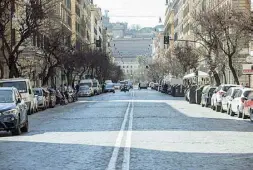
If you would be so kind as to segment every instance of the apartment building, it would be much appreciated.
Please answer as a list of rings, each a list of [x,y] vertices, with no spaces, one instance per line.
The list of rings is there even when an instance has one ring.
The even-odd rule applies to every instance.
[[[96,47],[95,42],[96,44],[96,40],[101,40],[102,43],[103,39],[103,32],[102,15],[101,8],[100,8],[96,5],[95,4],[91,4],[91,43],[93,48],[95,48]]]

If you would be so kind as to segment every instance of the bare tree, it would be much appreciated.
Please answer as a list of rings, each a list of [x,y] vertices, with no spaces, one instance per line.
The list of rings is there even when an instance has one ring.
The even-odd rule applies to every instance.
[[[209,68],[213,75],[216,82],[217,87],[221,84],[220,78],[218,74],[217,69],[218,64],[222,61],[219,54],[219,48],[218,43],[219,39],[217,38],[221,33],[212,15],[209,11],[200,11],[200,12],[192,14],[194,21],[192,25],[193,31],[199,43],[200,41],[203,48],[200,47],[198,50],[199,51],[201,55],[203,55],[205,60],[207,61]]]
[[[43,35],[44,37],[44,46],[41,46],[40,49],[41,50],[43,55],[42,55],[41,59],[43,63],[40,67],[41,67],[41,72],[39,75],[42,81],[42,85],[46,85],[48,82],[50,78],[54,76],[57,68],[62,68],[62,66],[68,62],[69,62],[70,68],[73,64],[70,61],[73,54],[74,49],[71,46],[71,41],[70,39],[71,33],[64,25],[57,21],[57,17],[55,17],[51,16],[51,17],[47,19],[44,23],[44,25],[39,31],[34,34],[34,36],[39,36]]]
[[[187,44],[184,46],[176,46],[174,50],[174,54],[179,63],[182,65],[183,70],[185,73],[191,69],[197,69],[199,60],[199,56],[195,53],[192,47]]]
[[[45,20],[54,8],[55,0],[39,0],[41,1],[34,0],[30,0],[26,1],[22,0],[0,0],[0,27],[1,49],[2,53],[7,64],[9,68],[9,77],[19,77],[20,75],[17,66],[17,62],[19,58],[18,54],[21,46],[25,43],[38,28],[43,25],[44,18]]]
[[[239,54],[242,49],[243,48],[249,45],[249,40],[250,36],[249,36],[248,32],[243,25],[245,25],[241,22],[244,21],[247,16],[244,12],[237,11],[233,9],[232,10],[229,6],[226,6],[222,7],[218,10],[212,12],[212,16],[221,34],[214,35],[217,40],[218,38],[218,43],[219,47],[226,56],[228,60],[228,65],[231,71],[235,81],[238,84],[240,84],[238,77],[237,71],[236,71],[234,63],[234,60],[238,60]]]

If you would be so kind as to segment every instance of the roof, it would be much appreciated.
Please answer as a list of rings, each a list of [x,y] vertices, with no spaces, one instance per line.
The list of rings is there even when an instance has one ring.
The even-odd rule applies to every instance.
[[[14,87],[0,87],[0,91],[5,90],[12,90],[16,88]]]
[[[201,78],[205,78],[210,76],[206,73],[201,71],[198,71],[198,77]],[[187,79],[196,77],[195,73],[190,73],[192,74],[189,74],[183,77],[183,79]]]

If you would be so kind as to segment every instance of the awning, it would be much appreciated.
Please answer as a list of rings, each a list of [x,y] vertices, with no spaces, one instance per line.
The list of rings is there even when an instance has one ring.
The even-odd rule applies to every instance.
[[[206,73],[201,71],[198,71],[198,77],[201,78],[206,78],[210,76]],[[196,77],[195,74],[196,73],[193,73],[189,74],[183,77],[183,79],[188,79]]]

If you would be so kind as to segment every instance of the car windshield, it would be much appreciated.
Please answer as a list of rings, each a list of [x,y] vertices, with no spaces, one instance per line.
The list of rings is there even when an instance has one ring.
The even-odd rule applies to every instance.
[[[11,103],[15,100],[13,98],[12,91],[11,90],[0,90],[0,103]]]
[[[106,88],[113,88],[114,86],[114,84],[108,84],[107,83]]]
[[[91,87],[91,83],[89,82],[85,83],[80,83],[80,88],[82,86],[86,86]]]
[[[89,90],[90,87],[88,86],[80,86],[80,90]]]
[[[20,93],[27,93],[27,86],[25,81],[11,81],[9,82],[0,82],[0,87],[13,87],[17,88]]]
[[[42,90],[36,89],[35,88],[34,93],[35,95],[42,96]]]
[[[221,89],[226,92],[232,87],[236,87],[234,86],[225,86]]]
[[[253,91],[248,90],[250,91],[245,91],[243,94],[244,97],[248,97],[248,95]]]

